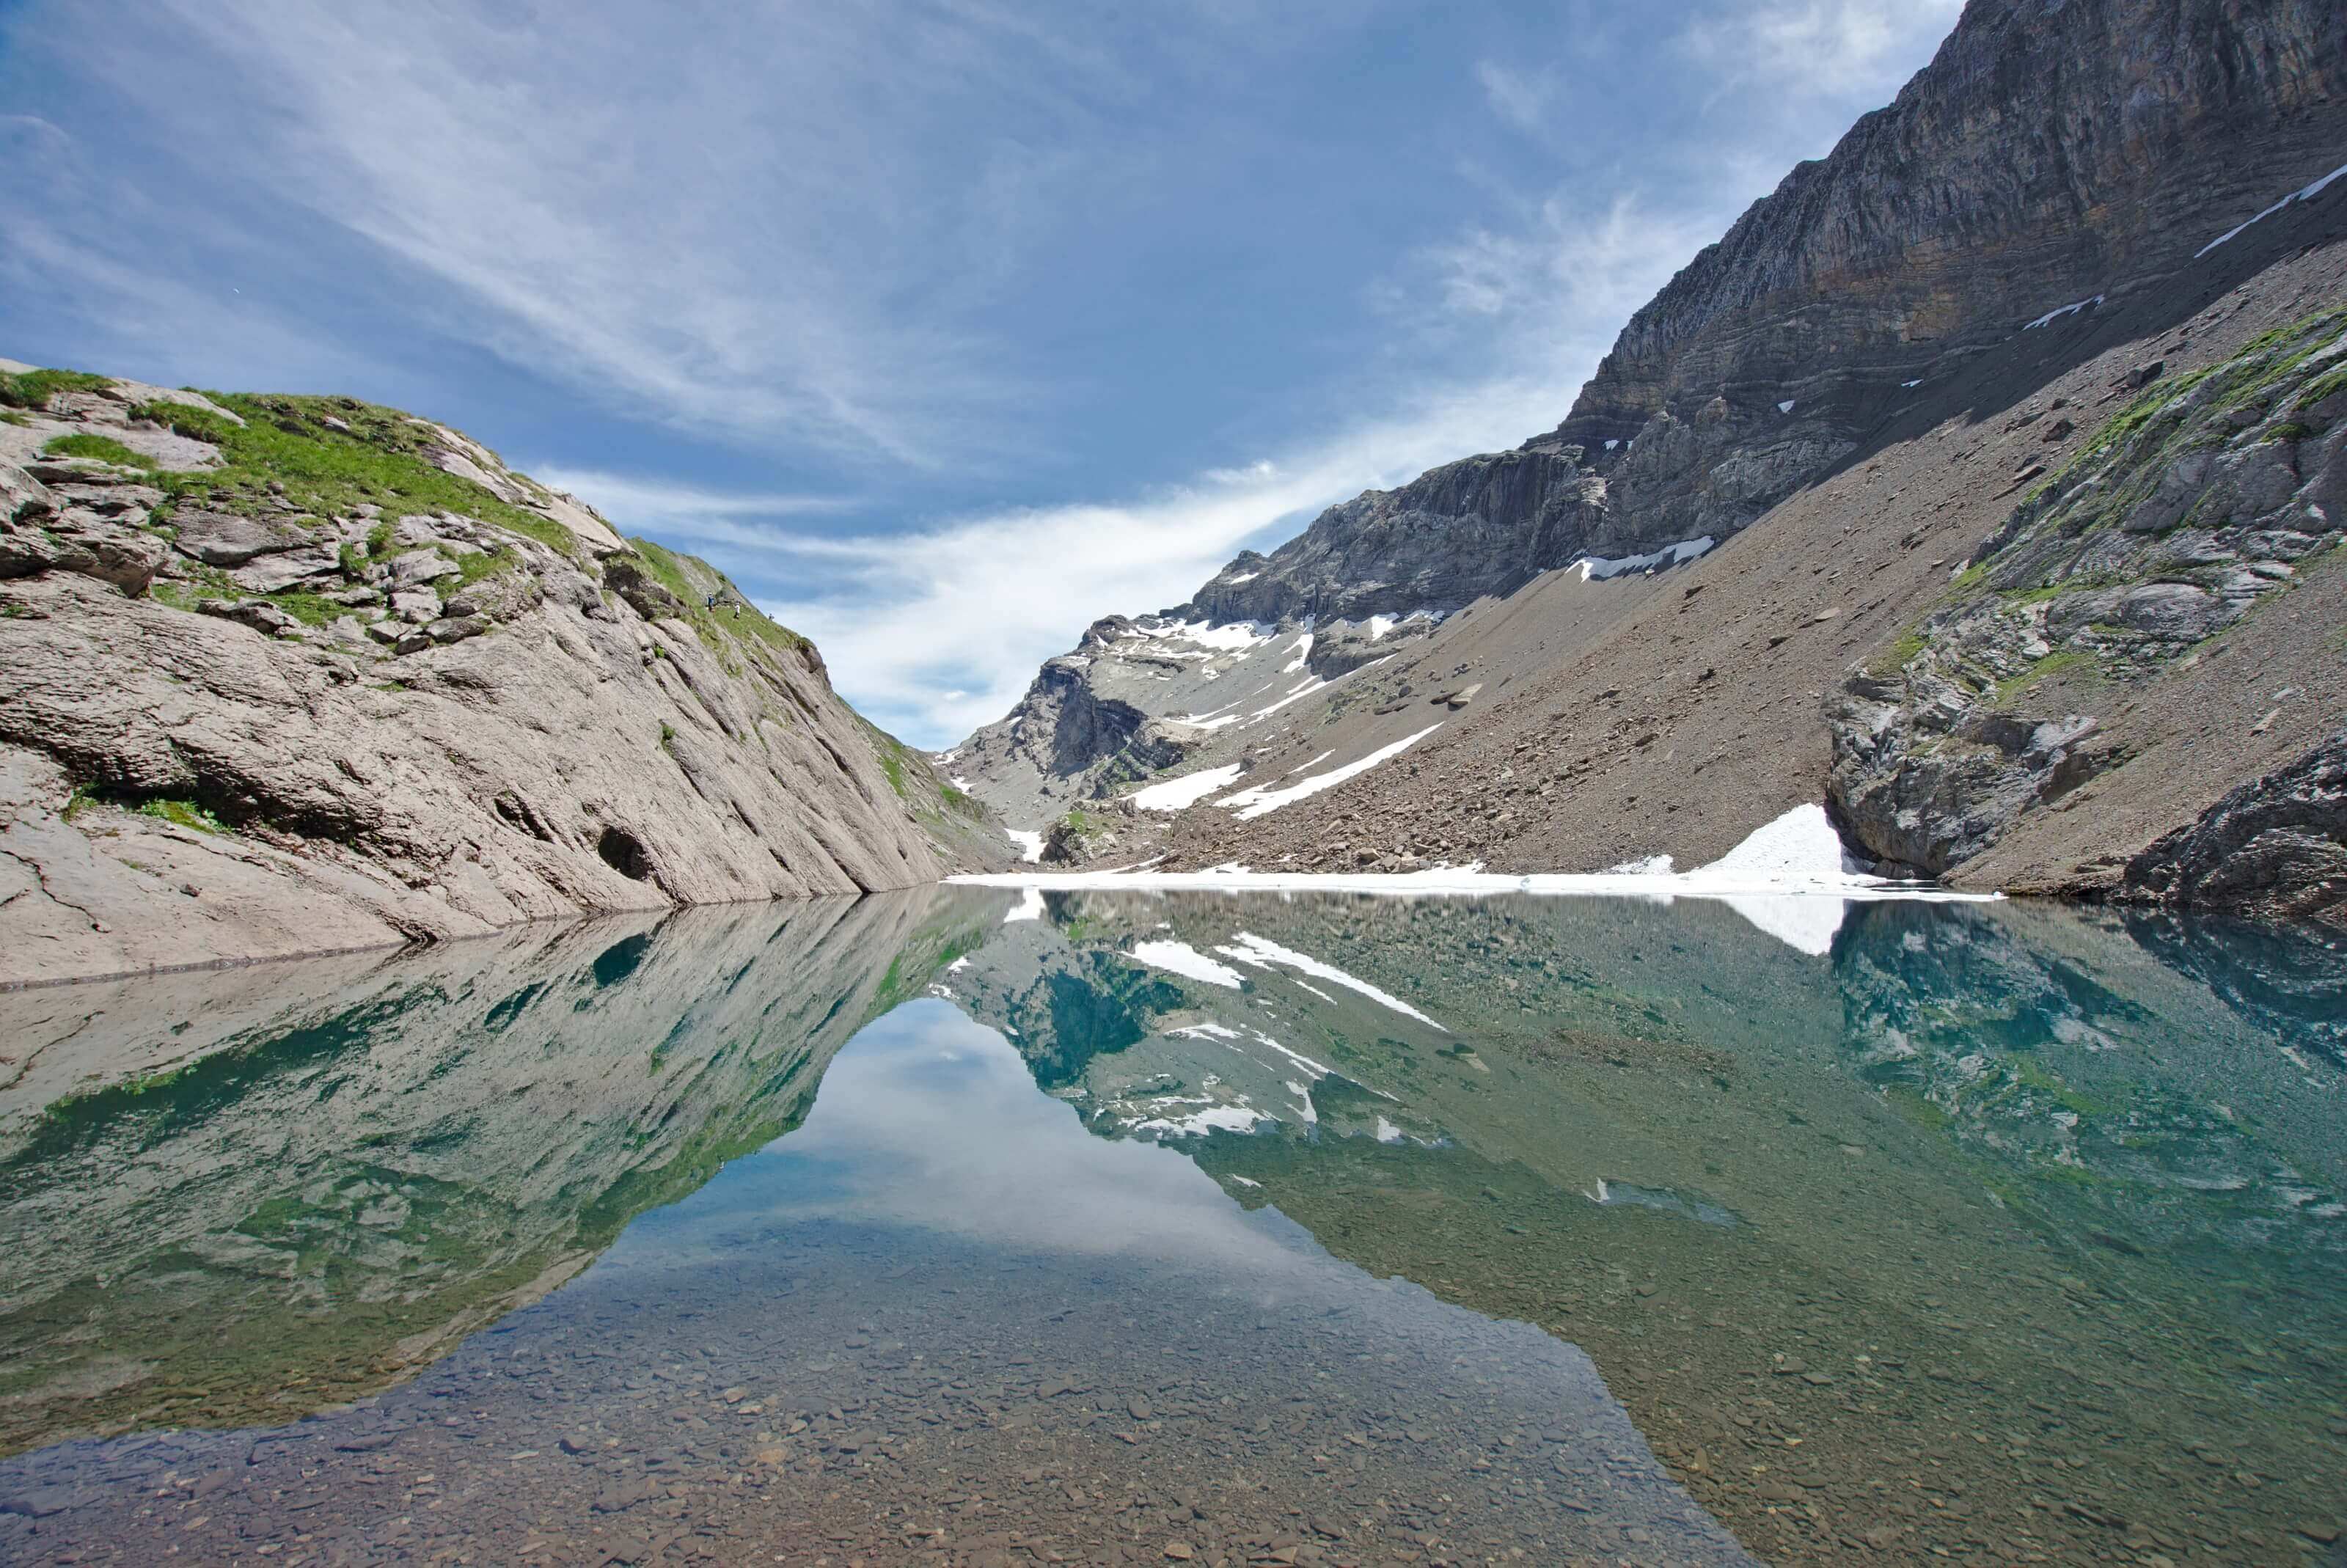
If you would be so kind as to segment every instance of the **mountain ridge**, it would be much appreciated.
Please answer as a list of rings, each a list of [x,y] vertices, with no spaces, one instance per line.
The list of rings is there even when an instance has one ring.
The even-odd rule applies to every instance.
[[[2178,366],[2285,294],[2317,304],[2338,290],[2337,267],[2302,261],[2347,231],[2332,172],[2347,159],[2347,17],[2330,6],[2205,0],[1974,0],[1930,66],[1819,159],[1798,167],[1638,311],[1558,426],[1510,452],[1471,456],[1332,507],[1277,549],[1240,555],[1181,607],[1121,623],[1143,636],[1094,637],[1008,715],[952,751],[977,792],[1019,825],[1042,830],[1072,806],[1092,830],[1060,835],[1071,860],[1275,861],[1290,869],[1419,862],[1470,851],[1521,870],[1594,870],[1660,850],[1706,859],[1790,804],[1827,798],[1831,746],[1821,704],[1845,671],[1797,651],[1816,641],[1860,664],[1937,597],[1925,575],[1910,569],[1887,599],[1816,605],[1767,638],[1725,638],[1721,571],[1760,566],[1747,534],[1805,506],[1862,506],[1843,528],[1776,526],[1830,552],[1875,538],[1960,562],[2003,520],[2001,500],[2091,436],[2106,417],[2106,388],[2155,361],[2178,326]],[[1529,724],[1525,682],[1603,645],[1615,662],[1577,682],[1579,712],[1639,706],[1611,761],[1598,746],[1545,785],[1597,811],[1638,810],[1651,784],[1587,804],[1591,786],[1650,772],[1693,707],[1740,677],[1747,701],[1810,709],[1770,738],[1725,732],[1701,747],[1744,756],[1747,782],[1733,804],[1672,787],[1670,827],[1643,835],[1539,825],[1554,802],[1517,812],[1511,834],[1422,832],[1477,815],[1462,776],[1449,796],[1406,782],[1507,703]],[[1361,784],[1325,796],[1278,833],[1194,804],[1168,821],[1118,793],[1173,768],[1228,769],[1236,786],[1373,753],[1431,721],[1444,723],[1390,785],[1394,834],[1368,852],[1334,819]],[[1266,706],[1233,716],[1202,702],[1203,682],[1140,672],[1187,637],[1202,673],[1264,694]],[[1266,651],[1301,642],[1312,676],[1339,691],[1298,690],[1283,666],[1206,645],[1236,625]],[[1031,740],[1099,699],[1117,703],[1120,721],[1077,735],[1056,767]],[[1692,577],[1666,628],[1645,609],[1651,573],[1680,567]],[[1810,590],[1788,581],[1741,615],[1788,613]],[[2038,865],[2030,885],[2096,890],[2096,878]],[[2304,747],[2322,740],[2321,706],[2285,722]],[[1558,578],[1576,563],[1583,582],[1614,581],[1611,603]],[[2079,396],[2098,359],[2142,350]],[[1642,646],[1607,638],[1634,623],[1663,633]],[[1655,684],[1692,689],[1676,715]],[[1538,723],[1572,731],[1571,710],[1557,707]],[[1952,539],[1947,525],[1976,517],[1979,533]],[[2084,844],[2073,868],[2115,850]],[[1386,640],[1412,610],[1407,642]],[[1900,484],[1860,482],[1891,466]]]

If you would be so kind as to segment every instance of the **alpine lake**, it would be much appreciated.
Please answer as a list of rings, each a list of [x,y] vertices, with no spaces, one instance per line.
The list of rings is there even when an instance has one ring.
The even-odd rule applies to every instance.
[[[536,928],[453,945],[0,994],[0,1563],[2347,1563],[2347,956],[2332,938],[2023,903],[1720,901],[944,888]]]

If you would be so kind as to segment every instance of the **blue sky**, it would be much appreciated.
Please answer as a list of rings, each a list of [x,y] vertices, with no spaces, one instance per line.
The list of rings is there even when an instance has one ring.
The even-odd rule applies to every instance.
[[[1954,23],[1957,0],[1654,0],[1645,5],[1216,0],[1050,5],[1010,0],[0,0],[0,355],[223,389],[348,392],[441,417],[638,531],[714,559],[783,620],[818,639],[842,692],[909,741],[938,746],[995,717],[1097,615],[1179,603],[1239,547],[1268,548],[1327,503],[1553,425],[1629,313],[1799,159],[1822,155],[1858,114],[1888,101]]]

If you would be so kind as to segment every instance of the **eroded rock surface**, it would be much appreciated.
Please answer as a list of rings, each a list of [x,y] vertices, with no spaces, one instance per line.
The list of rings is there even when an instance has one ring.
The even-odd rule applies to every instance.
[[[0,984],[469,935],[532,917],[905,886],[1004,856],[978,808],[839,700],[812,644],[772,622],[704,563],[622,538],[588,507],[510,472],[488,451],[442,427],[349,399],[159,397],[133,384],[45,374],[5,377],[24,422],[0,425]]]
[[[2036,487],[1978,549],[1945,603],[1847,682],[1829,717],[1835,743],[1831,794],[1846,830],[1875,856],[1938,876],[1985,851],[2022,818],[2129,759],[2106,729],[2114,703],[2291,588],[2347,539],[2339,497],[2347,479],[2347,311],[2329,311],[2254,341],[2244,352],[2196,375],[2151,381],[2060,471]],[[2338,815],[2310,805],[2288,830],[2248,825],[2290,811],[2301,784],[2321,794],[2321,752],[2287,775],[2248,783],[2200,825],[2175,835],[2125,880],[2128,896],[2295,907],[2337,879],[2347,855]],[[2227,854],[2243,856],[2229,871],[2214,862]]]

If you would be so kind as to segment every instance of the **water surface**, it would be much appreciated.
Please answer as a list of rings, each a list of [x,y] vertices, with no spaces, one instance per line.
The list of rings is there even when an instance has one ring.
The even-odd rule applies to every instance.
[[[1854,905],[1825,952],[1717,903],[931,891],[537,931],[407,957],[324,960],[0,997],[0,1556],[9,1561],[1644,1562],[1890,1560],[2321,1562],[2347,1500],[2345,961],[2318,941],[2015,906]]]

